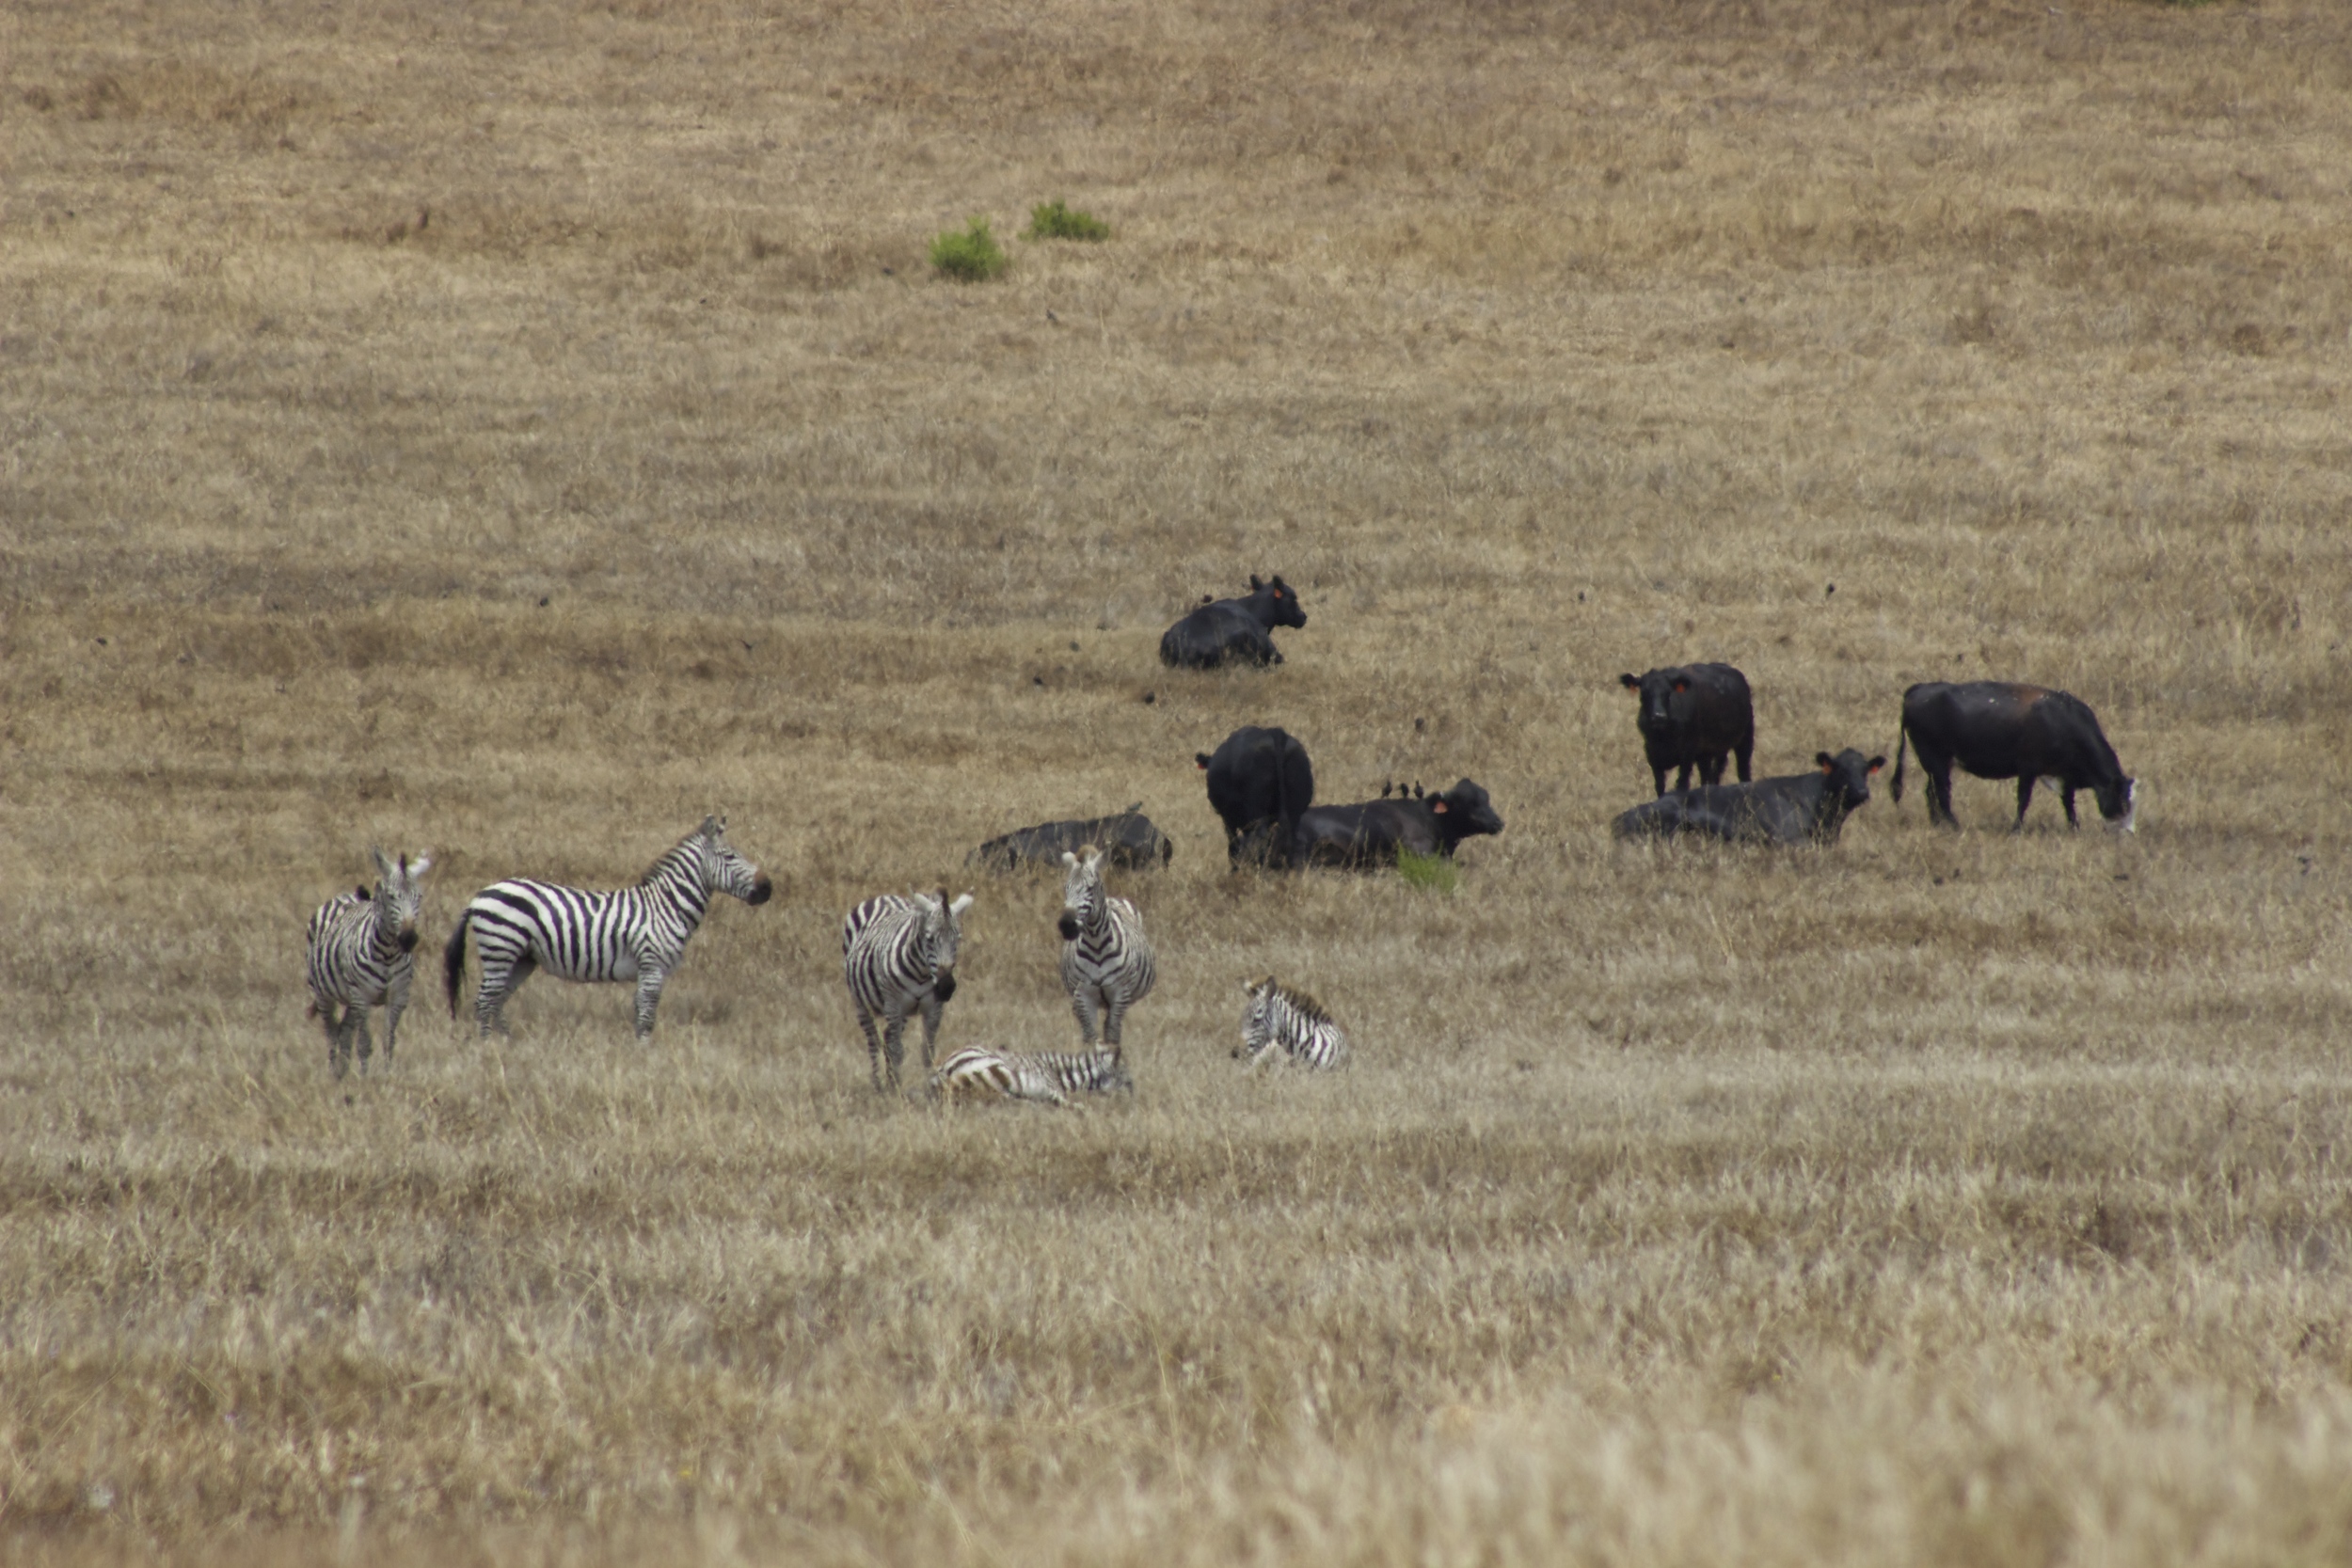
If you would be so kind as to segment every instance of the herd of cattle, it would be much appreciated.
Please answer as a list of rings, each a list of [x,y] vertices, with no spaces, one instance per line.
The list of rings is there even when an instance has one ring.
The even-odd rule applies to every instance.
[[[1102,870],[1165,868],[1173,846],[1136,803],[1115,816],[1039,824],[986,842],[967,861],[994,871],[1057,863],[1065,870],[1061,973],[1085,1049],[1066,1054],[964,1047],[931,1068],[942,1006],[954,995],[961,917],[974,895],[883,895],[860,904],[843,923],[844,970],[878,1089],[897,1087],[906,1022],[919,1014],[930,1093],[1069,1103],[1073,1095],[1133,1087],[1120,1045],[1120,1020],[1152,987],[1156,962],[1135,905],[1106,893]],[[649,1037],[661,990],[717,892],[757,905],[771,895],[771,880],[728,844],[723,818],[706,818],[629,888],[595,892],[516,878],[484,889],[469,902],[443,953],[451,1014],[458,1010],[469,931],[482,960],[473,1010],[482,1033],[504,1033],[503,1003],[538,968],[572,980],[634,982],[638,1037]],[[1617,838],[1699,836],[1737,843],[1834,843],[1887,759],[1851,749],[1816,753],[1816,771],[1754,781],[1755,717],[1748,680],[1729,664],[1692,664],[1618,677],[1639,699],[1636,721],[1656,796],[1614,819]],[[1385,785],[1379,800],[1317,806],[1312,765],[1301,741],[1279,727],[1244,726],[1197,759],[1234,866],[1374,868],[1411,856],[1451,859],[1464,839],[1503,831],[1486,790],[1467,777],[1442,792]],[[1904,692],[1892,797],[1901,800],[1906,754],[1915,746],[1927,777],[1930,820],[1952,825],[1951,770],[2017,782],[2017,829],[2039,779],[2056,780],[2071,828],[2078,791],[2089,790],[2110,826],[2134,831],[2138,794],[2088,705],[2063,690],[1982,680],[1916,684]],[[310,921],[307,975],[336,1077],[371,1055],[367,1010],[385,1008],[387,1059],[411,984],[425,857],[375,853],[378,885],[331,898]],[[1308,623],[1294,588],[1252,576],[1248,596],[1204,602],[1168,629],[1159,655],[1172,668],[1279,664],[1271,631]],[[1238,1058],[1330,1069],[1350,1057],[1346,1036],[1314,998],[1266,976],[1248,981]]]

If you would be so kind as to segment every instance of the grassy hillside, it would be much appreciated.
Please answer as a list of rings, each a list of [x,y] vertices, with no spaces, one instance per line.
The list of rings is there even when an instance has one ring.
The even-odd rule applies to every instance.
[[[2338,1560],[2352,1547],[2352,1201],[2340,1138],[2352,1107],[2352,859],[2337,811],[2352,752],[2352,13],[2331,4],[1518,5],[230,8],[162,0],[0,14],[0,1553],[16,1561],[465,1562],[2251,1562]],[[1759,775],[1851,745],[1892,754],[1906,684],[1992,675],[2060,685],[2092,704],[2144,795],[2138,834],[2069,833],[2048,797],[2011,838],[2010,786],[1961,780],[1957,833],[1880,791],[1834,848],[1774,855],[1616,847],[1606,824],[1649,791],[1622,673],[1702,657],[1738,663],[1756,688]],[[1176,843],[1167,873],[1120,877],[1160,948],[1160,988],[1128,1020],[1136,1096],[1077,1114],[938,1110],[874,1096],[838,962],[841,914],[876,891],[976,891],[946,1042],[1074,1043],[1056,969],[1059,879],[967,873],[982,837],[1140,800]],[[473,889],[514,873],[618,885],[714,809],[778,892],[714,910],[640,1048],[626,989],[532,980],[486,1043],[442,1006],[438,945]],[[1248,721],[1300,735],[1328,800],[1475,778],[1507,824],[1464,849],[1452,893],[1389,877],[1230,875],[1191,756]],[[366,871],[368,845],[435,851],[417,992],[391,1070],[334,1082],[301,978],[304,920]],[[1157,636],[1190,602],[1279,570],[1310,612],[1271,672],[1167,672]],[[1241,980],[1268,970],[1324,997],[1359,1048],[1327,1080],[1238,1071]],[[937,277],[930,243],[983,216],[1011,260],[994,282]],[[1059,198],[1112,226],[1101,244],[1020,238],[1031,207]]]

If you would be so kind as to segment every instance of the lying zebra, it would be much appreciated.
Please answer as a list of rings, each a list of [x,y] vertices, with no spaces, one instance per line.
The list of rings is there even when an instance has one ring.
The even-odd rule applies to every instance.
[[[1070,1096],[1082,1093],[1133,1092],[1133,1080],[1120,1055],[1107,1049],[1080,1053],[1022,1053],[987,1047],[964,1047],[949,1054],[928,1082],[932,1098],[1026,1101],[1064,1107],[1070,1105]]]
[[[1342,1030],[1313,996],[1280,985],[1272,975],[1243,982],[1249,999],[1243,1019],[1242,1043],[1232,1054],[1253,1068],[1276,1055],[1305,1068],[1318,1069],[1346,1067],[1352,1051]]]

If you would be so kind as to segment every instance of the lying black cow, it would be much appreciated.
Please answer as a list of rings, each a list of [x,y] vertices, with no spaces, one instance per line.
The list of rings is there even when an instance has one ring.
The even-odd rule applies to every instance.
[[[977,863],[994,871],[1009,871],[1026,863],[1060,867],[1062,855],[1090,845],[1103,847],[1109,865],[1143,871],[1166,866],[1172,857],[1172,844],[1140,810],[1140,801],[1116,816],[1052,822],[1016,831],[986,842],[967,856],[967,865]]]
[[[1225,824],[1232,863],[1288,864],[1293,834],[1300,816],[1311,805],[1314,786],[1311,766],[1303,744],[1281,729],[1248,726],[1233,731],[1213,754],[1196,753],[1196,764],[1207,772],[1208,800]]]
[[[1400,851],[1451,858],[1459,843],[1467,837],[1502,832],[1504,825],[1485,789],[1465,777],[1450,790],[1418,799],[1376,800],[1357,804],[1313,807],[1301,816],[1293,835],[1294,863],[1365,868],[1395,863]]]
[[[1623,814],[1615,820],[1614,832],[1621,840],[1646,836],[1708,835],[1733,842],[1793,844],[1808,840],[1828,843],[1838,839],[1846,816],[1869,800],[1868,778],[1886,765],[1883,755],[1865,760],[1859,752],[1849,748],[1833,757],[1825,752],[1817,753],[1818,772],[1731,784],[1716,784],[1670,793]]]
[[[1283,661],[1269,634],[1277,626],[1304,628],[1308,620],[1296,594],[1279,575],[1264,584],[1253,574],[1249,579],[1251,592],[1245,597],[1206,602],[1173,624],[1163,636],[1159,653],[1164,665],[1210,670],[1230,661],[1263,666]]]
[[[1741,671],[1726,664],[1708,663],[1650,670],[1643,675],[1620,674],[1620,684],[1639,694],[1637,720],[1658,796],[1665,794],[1665,774],[1671,768],[1678,768],[1677,790],[1689,788],[1694,763],[1704,784],[1722,783],[1727,755],[1736,756],[1738,780],[1749,783],[1755,730],[1750,688]]]
[[[2017,816],[2012,831],[2020,831],[2037,779],[2047,776],[2058,781],[2069,828],[2078,826],[2074,800],[2077,789],[2090,788],[2103,817],[2121,832],[2136,831],[2137,781],[2125,775],[2090,706],[2067,692],[2029,685],[1983,681],[1965,683],[1922,682],[1904,692],[1897,768],[1889,789],[1894,800],[1901,800],[1907,749],[1915,744],[1927,776],[1930,819],[1957,826],[1951,808],[1951,768],[1954,764],[1979,779],[2017,779]]]

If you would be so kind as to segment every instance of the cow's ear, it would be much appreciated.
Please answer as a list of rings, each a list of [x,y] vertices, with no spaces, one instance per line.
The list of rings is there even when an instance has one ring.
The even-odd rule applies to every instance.
[[[1640,683],[1636,676],[1629,673],[1619,674],[1620,685],[1629,689],[1638,690]]]
[[[1259,576],[1253,573],[1249,578],[1249,587],[1254,592],[1263,586]]]
[[[1816,754],[1816,762],[1822,771],[1826,773],[1834,769],[1834,759],[1825,752],[1820,752]]]
[[[1870,774],[1874,774],[1883,769],[1886,765],[1886,760],[1883,754],[1869,758],[1866,771]]]

